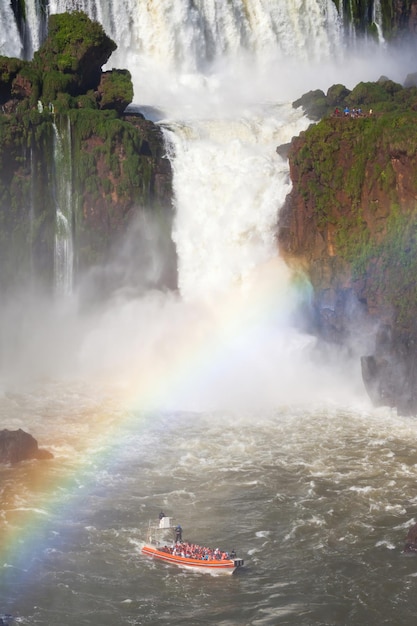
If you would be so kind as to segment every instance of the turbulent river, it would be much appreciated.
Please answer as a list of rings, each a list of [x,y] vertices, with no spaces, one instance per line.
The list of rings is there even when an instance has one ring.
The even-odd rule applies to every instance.
[[[417,438],[413,419],[402,419],[386,411],[371,411],[364,406],[307,408],[294,405],[261,412],[147,412],[121,410],[117,397],[98,388],[45,383],[27,393],[5,394],[1,401],[1,417],[11,427],[29,427],[56,457],[49,462],[1,468],[2,511],[0,607],[15,616],[18,623],[79,625],[150,624],[294,625],[413,624],[416,606],[417,561],[401,554],[407,528],[414,520],[417,502],[416,488]],[[236,550],[245,561],[244,568],[227,577],[185,572],[172,566],[155,563],[139,553],[150,520],[155,520],[161,508],[183,526],[185,538],[210,546]]]
[[[357,40],[344,41],[345,30],[331,0],[241,2],[134,0],[93,1],[57,0],[47,4],[51,12],[82,8],[101,21],[119,46],[114,65],[131,69],[135,90],[135,106],[163,128],[174,174],[174,240],[178,256],[178,293],[133,290],[122,283],[109,302],[95,301],[94,275],[52,302],[30,292],[0,303],[0,417],[3,428],[28,430],[54,456],[53,460],[0,467],[0,613],[13,614],[16,623],[47,626],[182,625],[250,626],[254,625],[335,626],[408,625],[415,622],[417,561],[402,554],[405,536],[417,515],[417,435],[414,418],[401,418],[387,409],[371,409],[361,382],[358,358],[369,346],[352,344],[346,354],[317,352],[314,338],[302,332],[293,315],[300,301],[307,305],[311,293],[307,281],[295,284],[278,255],[276,241],[277,213],[290,188],[287,162],[275,150],[311,123],[291,102],[307,91],[342,82],[350,89],[361,80],[377,80],[382,73],[399,82],[416,67],[407,50],[385,53],[383,42],[361,48]],[[156,520],[161,508],[183,526],[185,540],[236,551],[246,566],[229,577],[190,573],[147,559],[139,553],[150,520]],[[9,3],[0,4],[0,45],[3,54],[17,55],[23,51]],[[141,286],[140,267],[129,267],[137,230],[133,229],[113,261],[118,276],[136,276]],[[41,31],[37,2],[27,2],[28,28],[25,39],[35,48]],[[157,274],[159,252],[155,252],[151,270]]]

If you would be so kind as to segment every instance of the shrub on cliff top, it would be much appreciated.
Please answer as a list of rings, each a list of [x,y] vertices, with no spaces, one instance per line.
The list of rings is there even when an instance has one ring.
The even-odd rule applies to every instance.
[[[110,72],[103,72],[98,90],[100,95],[100,108],[105,109],[115,109],[121,114],[133,100],[133,86],[131,80],[131,73],[127,70],[118,70],[114,69]]]
[[[326,95],[320,90],[310,91],[297,100],[293,102],[293,108],[302,107],[310,119],[317,120],[333,114],[336,106],[343,112],[344,107],[373,109],[374,112],[417,110],[417,88],[413,86],[407,88],[385,77],[381,77],[377,82],[360,82],[350,91],[341,84],[334,85],[329,88]]]
[[[50,15],[48,23],[48,37],[34,57],[35,60],[41,60],[44,69],[48,69],[48,65],[52,68],[58,69],[61,61],[70,59],[70,66],[69,71],[77,71],[85,56],[94,56],[95,61],[100,67],[107,62],[111,54],[118,46],[108,37],[99,23],[92,21],[82,10],[73,12]]]
[[[387,79],[376,82],[361,82],[356,86],[346,98],[346,102],[349,106],[372,105],[373,103],[384,102],[394,99],[396,93],[402,90],[402,86]]]
[[[327,105],[332,107],[337,106],[341,106],[350,92],[343,84],[335,84],[329,88],[326,95]]]
[[[0,103],[8,114],[38,106],[39,99],[45,106],[56,104],[60,112],[64,112],[66,107],[71,108],[112,109],[121,114],[133,100],[133,87],[130,74],[127,70],[115,70],[103,73],[101,69],[116,48],[116,44],[108,37],[99,23],[93,21],[82,11],[50,15],[48,37],[30,62],[0,56]]]
[[[87,15],[79,10],[74,12],[51,15],[48,24],[48,36],[44,43],[34,56],[33,65],[42,72],[45,77],[51,72],[59,72],[70,76],[71,78],[66,89],[73,95],[78,95],[98,86],[101,74],[101,69],[117,46],[106,34],[100,24],[89,19]]]

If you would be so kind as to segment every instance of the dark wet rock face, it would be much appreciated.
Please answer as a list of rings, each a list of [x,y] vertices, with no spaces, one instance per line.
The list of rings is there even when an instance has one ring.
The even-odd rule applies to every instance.
[[[0,430],[0,463],[17,463],[22,461],[35,459],[40,460],[44,460],[53,458],[53,454],[46,450],[38,448],[38,444],[35,438],[21,429],[12,431],[7,429]]]
[[[405,542],[404,553],[412,555],[417,555],[417,523],[409,529]]]

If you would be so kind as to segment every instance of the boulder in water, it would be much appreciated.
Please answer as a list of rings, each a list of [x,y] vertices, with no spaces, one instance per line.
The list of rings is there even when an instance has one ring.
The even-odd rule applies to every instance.
[[[409,554],[417,554],[417,524],[414,524],[409,530],[405,542],[404,553]]]
[[[53,458],[53,454],[46,450],[38,448],[38,444],[35,438],[21,429],[11,431],[7,429],[0,430],[0,463],[17,463],[24,460],[29,460],[36,459],[41,460]]]

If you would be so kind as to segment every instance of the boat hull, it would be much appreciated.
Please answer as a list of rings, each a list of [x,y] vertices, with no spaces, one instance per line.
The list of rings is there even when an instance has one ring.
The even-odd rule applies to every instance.
[[[183,556],[174,555],[159,549],[156,546],[144,545],[141,550],[143,554],[162,561],[168,563],[191,570],[219,574],[233,574],[234,571],[243,565],[243,559],[211,560],[206,560],[182,557]]]

